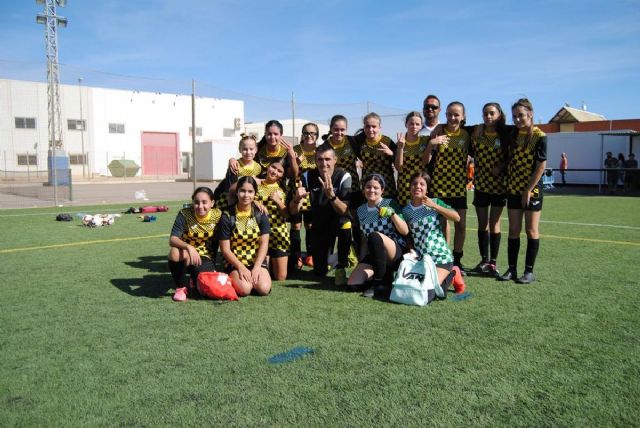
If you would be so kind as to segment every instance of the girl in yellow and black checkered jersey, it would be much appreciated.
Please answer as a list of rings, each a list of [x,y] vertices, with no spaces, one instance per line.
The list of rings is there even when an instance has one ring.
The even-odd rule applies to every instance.
[[[312,225],[311,220],[311,206],[309,196],[303,199],[300,211],[297,215],[291,217],[291,231],[290,236],[291,240],[290,253],[290,261],[289,266],[301,269],[303,264],[313,268],[311,232]],[[306,123],[302,128],[302,136],[301,143],[293,148],[296,153],[299,166],[300,174],[295,180],[292,180],[291,192],[295,192],[297,188],[303,186],[300,177],[304,172],[316,169],[315,155],[316,151],[316,145],[319,135],[319,127],[314,123]],[[303,263],[301,255],[301,239],[300,234],[302,222],[304,222],[306,232],[305,235],[306,256]]]
[[[500,219],[503,209],[506,204],[506,164],[509,139],[505,116],[500,105],[494,102],[484,104],[482,111],[483,123],[474,134],[472,138],[472,149],[475,166],[474,186],[475,186],[473,203],[475,207],[478,223],[478,244],[481,260],[473,271],[479,274],[494,277],[499,275],[496,265],[501,239]]]
[[[222,213],[219,209],[213,207],[214,194],[209,187],[199,187],[192,193],[192,205],[181,210],[176,217],[171,232],[169,243],[171,248],[168,257],[168,264],[177,290],[172,298],[176,301],[187,301],[187,295],[186,272],[190,273],[192,280],[191,286],[195,286],[196,275],[201,271],[215,271],[215,260],[217,252],[218,243],[215,239],[216,227],[220,221]]]
[[[269,248],[268,252],[271,271],[275,280],[280,281],[286,280],[288,267],[288,253],[290,245],[289,218],[287,195],[284,189],[283,179],[284,177],[284,166],[281,160],[271,163],[267,170],[265,179],[260,182],[256,196],[256,200],[264,205],[267,208],[270,227],[269,242]]]
[[[465,107],[461,102],[453,101],[447,107],[446,112],[447,122],[446,126],[435,129],[424,153],[424,164],[429,164],[434,150],[436,155],[434,166],[431,189],[429,197],[437,197],[455,210],[460,215],[460,221],[454,224],[455,233],[453,250],[454,264],[464,272],[461,262],[466,234],[466,224],[467,202],[466,192],[467,176],[467,165],[471,144],[470,134],[463,128],[465,123]],[[447,229],[447,238],[449,234]]]
[[[405,119],[406,133],[400,132],[397,135],[397,146],[394,164],[398,174],[398,179],[397,188],[398,194],[397,201],[402,206],[406,206],[411,199],[411,178],[416,174],[425,170],[426,165],[423,161],[423,154],[426,149],[429,140],[429,136],[420,136],[419,133],[423,126],[423,121],[422,116],[419,112],[413,111],[408,114]]]
[[[237,204],[223,214],[219,227],[219,239],[221,252],[227,263],[227,269],[233,282],[235,289],[239,296],[246,296],[254,289],[258,295],[268,295],[271,289],[271,279],[266,263],[268,249],[270,228],[268,217],[260,212],[254,205],[254,199],[258,190],[258,184],[253,177],[246,176],[239,179],[237,183],[236,196]]]
[[[363,132],[354,136],[359,146],[360,158],[362,161],[362,178],[374,173],[380,174],[384,178],[386,185],[384,191],[384,197],[395,199],[397,196],[397,192],[394,171],[394,164],[396,148],[395,142],[388,137],[381,134],[381,117],[376,113],[373,112],[366,115],[363,120]]]
[[[535,280],[533,270],[539,247],[539,224],[543,200],[541,181],[546,166],[547,154],[547,141],[545,133],[533,125],[533,107],[529,99],[523,98],[512,105],[512,115],[515,128],[510,140],[507,170],[507,203],[509,222],[508,257],[508,270],[498,280],[505,281],[514,280],[518,283],[529,284]],[[527,244],[524,275],[517,277],[517,262],[520,245],[520,236],[524,216]]]
[[[237,170],[234,171],[231,167],[228,168],[225,178],[219,184],[214,191],[214,195],[216,207],[223,211],[228,209],[229,192],[234,193],[235,189],[235,185],[239,177],[248,176],[257,177],[261,175],[262,169],[261,165],[254,159],[257,152],[257,144],[256,137],[252,135],[242,134],[238,149],[241,155],[240,159],[237,160]]]

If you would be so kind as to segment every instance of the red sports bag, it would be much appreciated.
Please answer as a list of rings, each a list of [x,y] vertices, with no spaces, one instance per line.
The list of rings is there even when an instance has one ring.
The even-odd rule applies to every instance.
[[[197,287],[199,292],[204,296],[218,300],[238,300],[238,297],[233,285],[232,281],[228,274],[220,272],[199,272],[197,279]]]

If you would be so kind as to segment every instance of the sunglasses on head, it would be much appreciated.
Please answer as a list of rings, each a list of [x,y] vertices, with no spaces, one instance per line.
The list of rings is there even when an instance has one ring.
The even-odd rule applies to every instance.
[[[313,132],[303,131],[302,134],[304,136],[317,136],[318,134],[319,133]]]
[[[440,106],[437,105],[427,104],[425,106],[424,104],[424,109],[431,110],[436,110],[440,109]]]

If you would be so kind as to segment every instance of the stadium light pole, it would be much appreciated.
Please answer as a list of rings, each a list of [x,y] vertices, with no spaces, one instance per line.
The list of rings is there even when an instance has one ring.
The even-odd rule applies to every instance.
[[[56,10],[56,6],[66,7],[66,0],[36,0],[36,4],[43,4],[45,13],[36,15],[36,22],[45,26],[46,53],[47,59],[47,80],[48,84],[47,88],[48,100],[48,127],[52,157],[53,171],[54,201],[56,206],[58,205],[57,181],[57,162],[56,151],[58,147],[62,150],[61,125],[61,118],[59,84],[58,50],[57,47],[57,26],[66,27],[68,22],[66,18],[57,16]]]

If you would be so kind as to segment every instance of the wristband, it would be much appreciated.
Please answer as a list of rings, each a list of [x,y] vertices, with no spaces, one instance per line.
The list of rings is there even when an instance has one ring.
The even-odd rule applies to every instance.
[[[337,199],[337,195],[332,196],[334,197],[329,198],[329,201],[333,202],[334,201]]]

